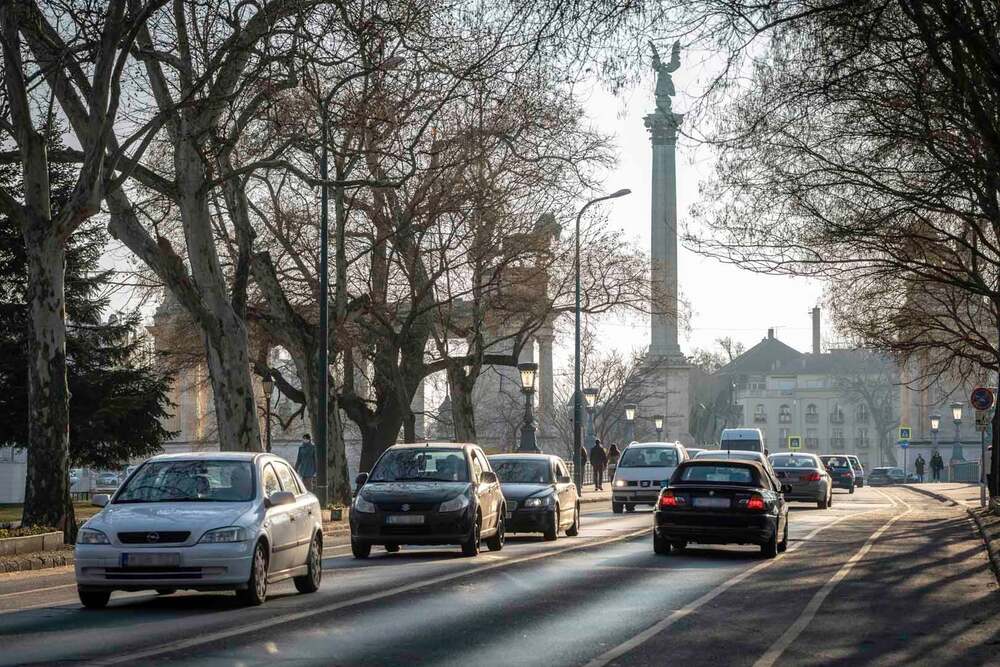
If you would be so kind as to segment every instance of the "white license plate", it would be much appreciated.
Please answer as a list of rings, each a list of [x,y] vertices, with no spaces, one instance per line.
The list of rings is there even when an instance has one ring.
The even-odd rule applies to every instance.
[[[175,567],[180,565],[180,553],[122,553],[120,557],[121,568],[162,567]]]
[[[714,508],[730,508],[730,500],[727,498],[712,498],[714,497],[700,498],[693,498],[693,503],[695,507]]]
[[[386,518],[386,524],[405,525],[414,525],[423,524],[425,517],[422,515],[388,515]]]

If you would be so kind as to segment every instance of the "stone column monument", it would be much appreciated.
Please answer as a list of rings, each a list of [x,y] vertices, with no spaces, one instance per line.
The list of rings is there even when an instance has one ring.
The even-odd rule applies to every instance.
[[[655,98],[657,109],[643,118],[650,135],[652,154],[651,249],[652,305],[649,362],[659,370],[651,376],[657,378],[658,386],[646,388],[646,394],[652,395],[640,406],[646,417],[655,414],[665,414],[664,435],[666,440],[678,440],[690,444],[693,440],[689,433],[689,367],[678,343],[678,306],[676,159],[676,138],[684,115],[672,112],[672,98],[676,94],[671,74],[680,67],[680,45],[676,41],[672,47],[670,63],[663,63],[654,43],[650,42],[656,79]]]

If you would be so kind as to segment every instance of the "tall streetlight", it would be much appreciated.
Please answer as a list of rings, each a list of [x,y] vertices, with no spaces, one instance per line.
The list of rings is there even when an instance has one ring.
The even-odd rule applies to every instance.
[[[661,441],[664,422],[664,415],[653,415],[654,426],[657,433],[657,441]]]
[[[274,382],[270,374],[269,374],[262,379],[262,391],[265,398],[265,414],[266,436],[266,451],[270,454],[272,450],[271,433],[271,399],[274,387]]]
[[[328,309],[329,304],[328,247],[328,231],[329,226],[328,205],[329,197],[328,186],[329,106],[337,92],[352,80],[397,67],[404,62],[404,58],[397,56],[388,59],[374,67],[357,72],[342,79],[332,88],[320,104],[321,118],[321,150],[320,169],[321,191],[320,252],[320,279],[319,348],[317,366],[319,383],[317,389],[316,441],[317,479],[314,490],[321,507],[326,507],[328,503],[328,434],[327,430],[329,381],[329,332]],[[338,255],[338,276],[342,281],[346,270],[344,258]],[[338,239],[338,248],[343,248],[343,239]]]
[[[952,415],[955,428],[955,439],[950,463],[965,461],[961,445],[961,425],[963,409],[963,403],[955,402],[951,404]]]
[[[598,395],[600,390],[596,388],[585,388],[583,392],[586,404],[587,413],[586,430],[586,446],[588,453],[595,445],[595,441],[596,437],[595,430],[594,418]]]
[[[625,446],[635,440],[635,419],[637,411],[637,404],[627,404],[623,407],[625,408],[626,429]]]
[[[575,345],[574,368],[574,416],[573,420],[574,434],[573,442],[574,446],[573,458],[574,462],[574,475],[578,493],[582,493],[583,479],[583,464],[581,454],[581,438],[580,425],[583,420],[581,377],[581,275],[580,252],[580,225],[583,214],[589,207],[599,202],[625,196],[631,193],[631,189],[621,189],[611,194],[590,200],[581,208],[576,218],[575,259]]]
[[[518,367],[522,391],[525,396],[525,411],[518,451],[524,453],[540,453],[536,438],[536,429],[532,409],[533,396],[535,389],[535,381],[538,365],[534,363],[520,363]]]

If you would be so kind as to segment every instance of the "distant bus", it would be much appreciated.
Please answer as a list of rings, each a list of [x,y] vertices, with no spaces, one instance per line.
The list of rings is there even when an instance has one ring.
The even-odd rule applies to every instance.
[[[722,430],[720,450],[733,450],[752,451],[765,453],[764,440],[764,436],[760,429],[754,428],[733,428]]]

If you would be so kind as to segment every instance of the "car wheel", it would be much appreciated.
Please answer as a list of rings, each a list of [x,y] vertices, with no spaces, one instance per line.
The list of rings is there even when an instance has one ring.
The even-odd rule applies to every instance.
[[[488,548],[492,551],[501,551],[505,542],[505,508],[501,508],[501,513],[497,522],[497,529],[495,534],[486,540]]]
[[[653,549],[655,554],[660,555],[669,555],[671,548],[671,544],[665,539],[657,535],[654,530],[653,539]]]
[[[156,589],[157,594],[163,596],[171,595],[176,593],[177,589],[169,588],[164,588],[160,589]]]
[[[307,558],[307,573],[299,577],[295,577],[293,581],[297,590],[301,593],[307,594],[316,592],[320,587],[322,576],[322,539],[318,534],[311,544]]]
[[[258,541],[255,547],[252,561],[250,577],[245,589],[237,591],[237,596],[241,603],[248,606],[256,606],[262,604],[266,599],[268,584],[267,578],[268,574],[268,556],[266,546],[263,541]]]
[[[480,552],[481,540],[481,518],[478,513],[472,527],[471,532],[466,541],[461,544],[462,552],[464,556],[471,557],[477,556]]]
[[[823,509],[829,509],[832,505],[833,499],[832,488],[831,488],[828,499],[827,500],[826,507]]]
[[[788,545],[788,526],[787,519],[784,528],[782,541],[778,543],[777,548],[778,552],[786,552]]]
[[[616,514],[620,514],[624,511],[624,507],[623,503],[612,502],[612,511]]]
[[[557,539],[559,530],[560,520],[560,515],[559,510],[557,507],[549,516],[549,521],[544,530],[544,539],[547,541],[553,541]]]
[[[352,538],[351,545],[352,554],[355,559],[367,559],[370,555],[372,546],[371,544],[359,541]]]
[[[106,607],[110,599],[111,594],[110,591],[87,591],[78,589],[79,598],[84,607],[90,609],[102,609]]]
[[[817,505],[818,509],[825,509],[829,506],[829,502],[832,495],[832,490],[830,490],[826,496],[821,500],[817,501]]]
[[[581,518],[579,505],[576,505],[574,513],[574,519],[573,523],[566,531],[566,535],[571,537],[575,537],[579,534],[580,524]]]
[[[855,492],[855,487],[853,486],[852,485],[849,489],[849,494],[854,494]]]
[[[761,545],[761,553],[764,558],[776,558],[778,550],[777,528],[775,532],[767,542]]]
[[[384,546],[386,553],[396,553],[400,551],[400,544],[386,544]]]

